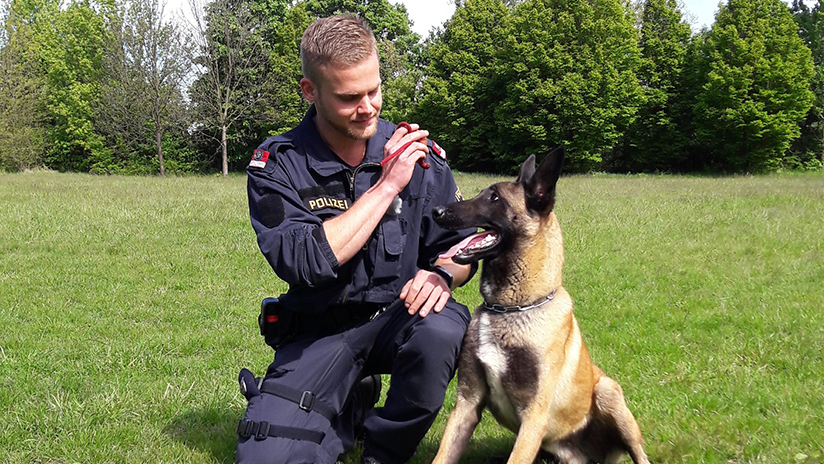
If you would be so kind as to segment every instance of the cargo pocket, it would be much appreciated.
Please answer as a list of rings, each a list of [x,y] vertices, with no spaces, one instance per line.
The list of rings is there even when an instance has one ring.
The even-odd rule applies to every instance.
[[[401,266],[401,258],[406,240],[407,229],[405,220],[400,217],[385,215],[380,225],[376,261],[373,278],[377,279],[388,278],[396,278],[400,274]]]

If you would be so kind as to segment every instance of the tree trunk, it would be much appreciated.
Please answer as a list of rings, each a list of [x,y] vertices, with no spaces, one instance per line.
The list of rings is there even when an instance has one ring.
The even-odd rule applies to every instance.
[[[162,135],[161,131],[158,127],[155,134],[155,138],[157,153],[158,163],[159,161],[160,175],[165,178],[165,170],[163,158],[162,145]]]
[[[221,127],[221,139],[222,161],[222,175],[227,178],[228,175],[228,165],[227,142],[227,128],[224,123]]]

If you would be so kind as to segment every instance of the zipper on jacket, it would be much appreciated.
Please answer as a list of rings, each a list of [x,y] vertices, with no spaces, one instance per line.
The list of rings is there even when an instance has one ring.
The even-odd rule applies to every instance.
[[[355,180],[357,175],[362,169],[374,167],[380,167],[380,163],[365,163],[357,166],[354,171],[346,169],[347,178],[349,183],[350,197],[353,203],[355,202]]]

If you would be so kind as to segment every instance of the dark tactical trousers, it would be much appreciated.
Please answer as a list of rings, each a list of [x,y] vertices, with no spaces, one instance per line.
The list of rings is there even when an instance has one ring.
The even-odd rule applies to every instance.
[[[430,314],[424,318],[409,315],[401,301],[396,302],[374,320],[357,321],[335,334],[319,337],[300,334],[293,342],[280,346],[263,382],[270,390],[282,385],[296,392],[310,391],[315,402],[320,402],[336,414],[329,420],[316,410],[301,409],[296,402],[265,392],[250,398],[244,420],[313,431],[317,441],[271,436],[239,437],[237,452],[237,463],[317,464],[334,463],[339,455],[352,448],[354,441],[354,424],[362,408],[351,390],[362,377],[374,374],[391,374],[391,381],[384,407],[368,410],[364,422],[366,436],[364,454],[386,464],[407,462],[434,421],[443,403],[447,386],[455,373],[459,351],[470,316],[466,307],[451,299],[442,312]]]

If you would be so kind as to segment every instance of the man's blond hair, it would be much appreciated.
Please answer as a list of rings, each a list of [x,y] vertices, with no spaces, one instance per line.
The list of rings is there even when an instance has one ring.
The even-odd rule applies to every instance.
[[[328,66],[339,66],[347,68],[357,65],[374,54],[377,56],[377,47],[375,38],[371,29],[365,20],[351,14],[342,14],[319,19],[307,28],[302,37],[300,49],[303,76],[318,85],[319,69]]]

